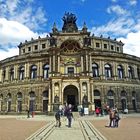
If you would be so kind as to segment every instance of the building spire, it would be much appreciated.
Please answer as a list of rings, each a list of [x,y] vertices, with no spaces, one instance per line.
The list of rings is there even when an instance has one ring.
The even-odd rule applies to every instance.
[[[88,28],[87,27],[85,22],[84,22],[82,30],[85,34],[86,33]]]
[[[52,29],[53,33],[58,33],[58,30],[56,26],[56,23],[54,21],[53,28]]]

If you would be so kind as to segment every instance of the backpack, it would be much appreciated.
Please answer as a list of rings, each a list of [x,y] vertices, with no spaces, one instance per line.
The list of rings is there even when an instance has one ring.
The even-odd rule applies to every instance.
[[[55,118],[58,119],[60,119],[60,112],[58,110],[55,114]]]

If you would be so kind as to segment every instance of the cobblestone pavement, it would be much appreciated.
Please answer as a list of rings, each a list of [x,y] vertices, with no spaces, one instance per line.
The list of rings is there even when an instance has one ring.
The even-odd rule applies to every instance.
[[[15,118],[0,118],[0,140],[25,140],[25,138],[29,137],[29,136],[40,128],[44,126],[46,123],[46,121],[37,121],[31,120],[33,121],[23,120],[18,120]]]
[[[132,116],[134,115],[129,116],[125,115],[127,116],[124,115],[121,119],[119,125],[119,127],[117,128],[112,128],[106,127],[104,126],[108,125],[109,121],[108,119],[96,120],[98,119],[91,121],[92,123],[96,128],[97,129],[108,139],[106,140],[139,140],[140,138],[140,115],[134,116],[136,115]]]
[[[119,128],[112,128],[104,127],[109,124],[108,123],[108,116],[100,117],[91,116],[87,116],[76,118],[73,122],[72,128],[67,128],[66,125],[66,120],[63,118],[62,124],[63,123],[61,128],[54,128],[55,120],[53,116],[36,116],[33,118],[29,118],[28,120],[26,116],[0,116],[0,140],[24,140],[28,138],[32,138],[35,134],[43,134],[42,136],[46,135],[46,132],[51,134],[50,135],[50,136],[43,140],[66,140],[92,140],[101,139],[95,138],[99,135],[104,137],[104,139],[111,140],[139,140],[140,138],[140,114],[132,114],[128,115],[121,115],[121,119],[120,123]],[[42,139],[40,136],[40,139],[39,138],[35,138],[35,140],[38,140]],[[42,131],[46,129],[48,131]],[[51,125],[48,127],[49,123]],[[93,123],[93,127],[91,126]]]

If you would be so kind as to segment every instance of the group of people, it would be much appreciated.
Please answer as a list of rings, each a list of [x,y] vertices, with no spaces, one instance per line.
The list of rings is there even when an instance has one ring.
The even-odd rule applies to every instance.
[[[68,121],[68,127],[71,127],[73,115],[72,110],[72,106],[70,103],[67,107],[66,105],[65,108],[59,108],[59,109],[55,114],[56,123],[56,127],[60,127],[61,125],[61,116],[66,116]]]
[[[119,125],[120,117],[117,109],[114,109],[112,108],[108,110],[109,116],[109,120],[110,120],[108,128],[109,127],[118,127]]]

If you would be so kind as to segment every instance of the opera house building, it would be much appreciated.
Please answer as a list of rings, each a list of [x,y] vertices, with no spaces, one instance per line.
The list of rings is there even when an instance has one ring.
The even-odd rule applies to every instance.
[[[71,13],[65,13],[62,19],[63,23],[62,29],[58,31],[56,24],[54,23],[51,33],[45,37],[40,37],[23,42],[18,45],[19,51],[19,55],[4,59],[0,61],[0,112],[17,113],[23,113],[28,110],[40,113],[52,112],[56,109],[58,105],[72,104],[74,111],[77,111],[77,107],[80,105],[90,108],[92,105],[92,110],[97,107],[104,108],[105,105],[111,107],[116,107],[121,111],[127,109],[131,112],[136,112],[140,111],[140,58],[123,52],[123,43],[109,37],[105,38],[102,36],[96,36],[88,31],[85,22],[83,25],[82,30],[78,29],[76,22],[77,19],[75,15]]]

